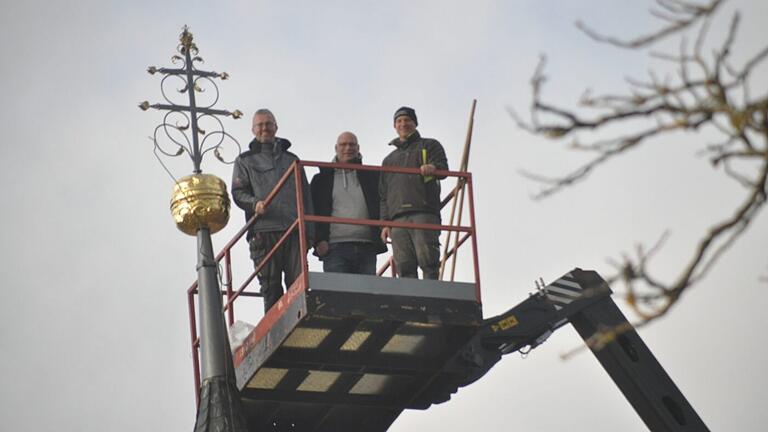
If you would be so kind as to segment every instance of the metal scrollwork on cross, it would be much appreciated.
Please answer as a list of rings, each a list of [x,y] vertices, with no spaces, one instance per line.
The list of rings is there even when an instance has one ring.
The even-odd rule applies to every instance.
[[[183,64],[178,68],[159,68],[151,65],[146,71],[153,75],[158,73],[164,75],[161,82],[161,92],[165,103],[151,104],[147,101],[140,103],[138,107],[145,111],[151,108],[166,111],[162,123],[155,128],[152,138],[156,154],[160,153],[166,156],[175,157],[187,153],[193,163],[193,172],[197,174],[201,172],[202,156],[211,151],[216,158],[225,163],[231,163],[235,160],[224,160],[221,151],[223,144],[232,143],[237,147],[236,155],[240,153],[240,146],[236,139],[225,131],[219,116],[230,116],[235,119],[242,117],[242,112],[238,110],[230,111],[213,108],[219,99],[219,89],[214,79],[226,80],[230,76],[226,73],[199,70],[194,66],[198,63],[203,63],[188,27],[184,25],[176,53],[171,59],[173,64]],[[178,86],[175,93],[188,95],[188,106],[182,101],[174,101],[174,93],[169,91],[168,87],[175,82]],[[206,131],[200,127],[201,122],[210,123],[213,127]],[[203,99],[202,94],[210,94],[206,103],[199,104],[198,98]],[[213,91],[206,92],[207,88]]]

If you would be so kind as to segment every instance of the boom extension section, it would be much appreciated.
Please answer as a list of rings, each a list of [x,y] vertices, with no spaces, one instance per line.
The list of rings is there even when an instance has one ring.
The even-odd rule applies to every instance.
[[[643,341],[610,297],[612,292],[606,282],[595,271],[584,271],[577,268],[536,292],[523,302],[501,315],[485,320],[481,329],[462,352],[458,353],[447,369],[463,370],[465,381],[457,386],[468,385],[483,376],[505,354],[518,351],[527,352],[541,344],[557,329],[570,322],[650,430],[656,432],[709,431],[706,426]],[[468,365],[475,368],[473,373],[466,374]]]

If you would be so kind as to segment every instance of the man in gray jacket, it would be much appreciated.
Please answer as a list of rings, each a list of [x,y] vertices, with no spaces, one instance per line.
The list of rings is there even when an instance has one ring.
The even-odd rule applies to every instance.
[[[408,107],[401,107],[394,113],[394,124],[398,137],[388,143],[396,148],[383,160],[382,166],[389,166],[419,168],[422,175],[412,174],[381,173],[379,190],[380,194],[380,219],[412,223],[440,224],[440,181],[443,177],[434,176],[435,170],[448,170],[447,159],[442,145],[435,139],[421,137],[416,129],[418,122],[415,111]],[[417,265],[421,268],[425,279],[437,279],[439,274],[439,231],[395,228],[382,228],[382,237],[383,241],[392,236],[393,254],[399,277],[418,278]]]
[[[284,173],[298,157],[287,150],[291,145],[290,141],[275,136],[278,128],[274,115],[268,109],[259,109],[253,116],[252,131],[255,137],[249,144],[249,150],[239,155],[234,162],[232,185],[232,193],[235,204],[245,211],[246,220],[250,220],[254,214],[258,215],[256,222],[252,225],[247,234],[250,250],[250,255],[256,267],[274,246],[287,229],[297,219],[297,213],[295,181],[291,176],[267,208],[264,201],[274,188]],[[308,251],[300,251],[299,238],[297,232],[287,238],[258,275],[264,302],[265,314],[279,299],[283,293],[281,277],[284,272],[286,290],[301,273],[301,257]],[[303,168],[301,168],[304,214],[312,214],[312,204],[307,180]],[[313,244],[314,233],[312,224],[307,224],[308,245]]]

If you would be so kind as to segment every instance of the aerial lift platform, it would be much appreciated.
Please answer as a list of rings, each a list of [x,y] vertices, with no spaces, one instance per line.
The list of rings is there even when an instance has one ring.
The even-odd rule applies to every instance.
[[[299,170],[301,166],[329,167],[414,173],[415,169],[300,162],[285,174],[266,201],[270,201],[291,176],[297,183],[298,218],[284,236],[298,230],[302,250],[306,250],[304,224],[308,222],[343,223],[446,230],[464,234],[448,255],[454,254],[460,245],[471,239],[475,281],[470,283],[382,277],[386,267],[376,276],[310,272],[304,257],[302,274],[233,351],[233,365],[248,431],[334,431],[386,431],[404,409],[423,409],[449,400],[452,394],[482,377],[506,354],[537,347],[561,326],[571,323],[651,431],[708,431],[706,426],[611,299],[611,289],[596,272],[573,269],[554,282],[540,288],[521,303],[501,315],[484,319],[482,314],[471,176],[465,172],[442,172],[438,174],[462,178],[469,192],[469,226],[424,225],[303,215]],[[245,233],[246,225],[216,258],[222,264],[228,324],[234,324],[234,301],[239,297],[261,295],[246,289],[264,263],[249,276],[236,292],[232,290],[231,249]],[[196,389],[200,388],[198,345],[193,285],[188,292]]]
[[[454,380],[451,371],[444,369],[450,360],[469,343],[482,326],[481,306],[475,301],[473,284],[386,278],[373,276],[310,272],[308,291],[299,280],[258,325],[235,353],[235,371],[249,427],[260,426],[252,430],[265,430],[280,425],[285,429],[329,431],[357,430],[384,431],[405,408],[423,409],[449,398],[443,383]]]

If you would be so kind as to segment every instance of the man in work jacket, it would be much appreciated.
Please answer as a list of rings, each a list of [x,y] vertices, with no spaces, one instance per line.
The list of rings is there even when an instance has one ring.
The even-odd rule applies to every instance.
[[[316,215],[360,219],[379,219],[379,198],[378,193],[379,173],[375,171],[321,168],[311,181],[312,198]],[[315,252],[323,262],[323,271],[328,272],[368,274],[376,274],[376,255],[388,250],[380,238],[380,229],[374,226],[318,223],[316,227],[316,237]],[[336,156],[332,162],[354,164],[362,164],[362,159],[357,138],[352,132],[343,132],[339,136],[335,145]]]
[[[252,128],[255,138],[249,143],[249,149],[238,156],[234,162],[232,186],[232,196],[236,205],[245,211],[246,221],[255,214],[259,216],[249,230],[247,236],[254,266],[258,266],[267,253],[271,250],[286,230],[297,219],[297,212],[295,180],[291,176],[267,207],[264,202],[284,173],[298,157],[287,150],[291,145],[290,141],[275,136],[278,128],[274,115],[268,109],[260,109],[254,114]],[[258,274],[264,305],[265,314],[279,299],[283,293],[281,278],[283,272],[287,289],[302,272],[301,260],[306,251],[300,251],[298,232],[294,232],[281,246]],[[307,180],[302,167],[301,173],[302,178],[303,202],[305,214],[312,214],[312,207]],[[314,237],[312,224],[307,224],[308,244],[311,244]]]
[[[418,122],[415,111],[408,107],[401,107],[394,113],[394,127],[399,137],[388,143],[396,148],[383,160],[382,166],[420,168],[421,175],[411,174],[381,173],[379,189],[380,195],[380,215],[382,219],[409,223],[440,224],[440,189],[439,180],[443,178],[434,176],[435,170],[448,170],[447,159],[442,145],[435,139],[421,137],[416,129]],[[400,277],[418,278],[417,266],[421,268],[425,279],[437,279],[439,272],[439,230],[421,230],[384,227],[382,231],[382,240],[386,242],[389,236],[392,240],[394,260]]]

